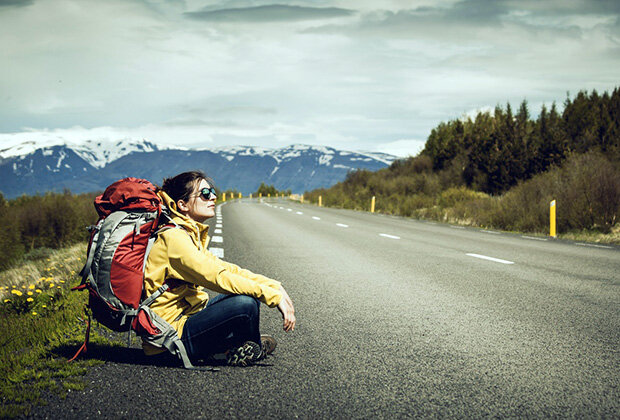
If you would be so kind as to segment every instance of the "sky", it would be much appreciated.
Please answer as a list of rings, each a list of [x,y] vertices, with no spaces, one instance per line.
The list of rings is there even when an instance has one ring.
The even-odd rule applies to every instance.
[[[346,150],[383,152],[401,156],[417,155],[432,129],[440,123],[510,103],[514,107],[527,99],[531,115],[537,115],[542,104],[559,103],[581,90],[611,91],[620,84],[620,0],[385,0],[247,1],[143,0],[0,0],[0,149],[22,142],[146,139],[160,145],[208,148],[239,145],[279,148],[294,144],[324,145]]]

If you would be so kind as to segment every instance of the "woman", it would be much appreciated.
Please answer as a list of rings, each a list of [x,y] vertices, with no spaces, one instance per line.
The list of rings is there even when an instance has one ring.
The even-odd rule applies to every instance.
[[[217,258],[207,250],[209,238],[207,234],[208,226],[202,223],[215,215],[215,191],[205,174],[199,171],[190,171],[165,180],[158,194],[170,211],[173,220],[179,228],[173,228],[162,231],[155,242],[149,255],[145,269],[145,292],[148,297],[166,282],[172,287],[154,301],[151,308],[176,329],[191,359],[204,359],[214,354],[225,353],[228,364],[236,366],[251,365],[273,351],[276,345],[275,339],[259,333],[259,313],[260,301],[271,307],[277,307],[283,317],[284,331],[293,331],[296,323],[293,304],[287,293],[278,281],[251,272]],[[156,354],[158,350],[144,342],[143,347],[146,354]],[[203,287],[222,294],[210,300]]]

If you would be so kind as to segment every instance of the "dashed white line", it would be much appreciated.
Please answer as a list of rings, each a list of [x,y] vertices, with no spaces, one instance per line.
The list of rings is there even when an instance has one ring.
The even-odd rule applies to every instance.
[[[209,251],[214,255],[219,258],[223,259],[224,257],[224,249],[222,248],[209,248]]]
[[[297,211],[296,214],[301,215],[303,215],[303,212]]]
[[[533,237],[532,236],[522,235],[522,238],[533,240],[542,241],[546,241],[549,239],[545,238]]]
[[[488,230],[483,230],[481,231],[487,233],[492,234],[500,234],[500,232]]]
[[[216,223],[215,227],[218,228],[222,228],[222,224],[220,223]]]
[[[335,224],[340,227],[346,228],[350,227],[348,225],[340,223]]]
[[[478,254],[468,253],[465,255],[481,259],[487,260],[504,264],[514,264],[514,262],[506,260],[496,258]]]
[[[383,233],[380,233],[379,236],[380,236],[392,239],[402,239],[399,236],[391,235]]]
[[[317,220],[321,220],[321,218],[319,217],[313,216],[312,219]]]
[[[216,243],[223,243],[223,237],[221,236],[214,236],[211,238],[211,242]]]
[[[222,233],[222,229],[215,229],[214,234],[220,234]]]
[[[287,211],[292,212],[292,209],[288,208]]]
[[[580,243],[575,243],[575,245],[581,246],[592,247],[608,249],[613,249],[613,247],[601,245],[594,244]]]

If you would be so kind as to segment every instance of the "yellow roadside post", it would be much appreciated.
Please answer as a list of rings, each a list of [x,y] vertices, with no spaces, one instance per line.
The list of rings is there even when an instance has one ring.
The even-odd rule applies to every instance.
[[[239,199],[243,198],[242,197],[242,193],[240,192],[238,196]]]
[[[554,238],[556,238],[557,237],[556,232],[556,200],[554,200],[550,202],[550,236]]]
[[[223,193],[223,196],[222,201],[225,202],[226,200],[226,193]]]
[[[250,193],[249,198],[252,199],[252,193]]]
[[[319,196],[318,203],[319,207],[323,206],[322,205],[322,196]]]
[[[262,193],[259,193],[259,198],[262,198]]]
[[[304,197],[302,193],[301,198],[301,200],[300,201],[302,205],[304,201]]]
[[[268,198],[270,198],[270,193],[268,193]]]
[[[375,211],[375,196],[373,196],[371,202],[371,213],[374,213]]]

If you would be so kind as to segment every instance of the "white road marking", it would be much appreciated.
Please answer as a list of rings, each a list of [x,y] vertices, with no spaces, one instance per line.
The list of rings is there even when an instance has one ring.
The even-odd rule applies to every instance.
[[[483,230],[481,231],[487,233],[492,234],[500,234],[500,232],[488,230]]]
[[[219,258],[223,259],[224,257],[224,249],[222,248],[209,248],[209,251],[214,255]]]
[[[433,225],[437,225],[437,223],[433,222],[426,222],[429,224]]]
[[[514,262],[496,258],[482,255],[478,254],[468,253],[466,255],[477,258],[483,259],[500,263],[505,264],[514,264]]]
[[[216,223],[215,227],[218,228],[222,228],[223,227],[221,223]]]
[[[214,233],[217,234],[222,234],[222,230],[220,229],[215,229]]]
[[[296,214],[301,215],[303,215],[303,212],[297,211]]]
[[[321,220],[321,218],[319,217],[313,216],[312,219],[317,220]]]
[[[345,224],[337,223],[336,225],[340,227],[346,228],[350,227],[349,226]]]
[[[378,235],[380,236],[392,239],[401,239],[399,238],[401,237],[392,235],[381,233]]]
[[[465,227],[459,226],[450,226],[450,228],[457,229],[465,229]]]
[[[608,249],[613,249],[613,247],[601,245],[592,244],[582,243],[575,243],[575,245],[582,246],[592,247]]]
[[[530,236],[522,235],[522,238],[533,240],[543,241],[547,241],[549,239],[545,238],[534,237]]]
[[[287,211],[292,212],[292,209],[288,208]]]
[[[221,236],[214,236],[211,238],[211,242],[216,243],[223,243],[223,237]]]

